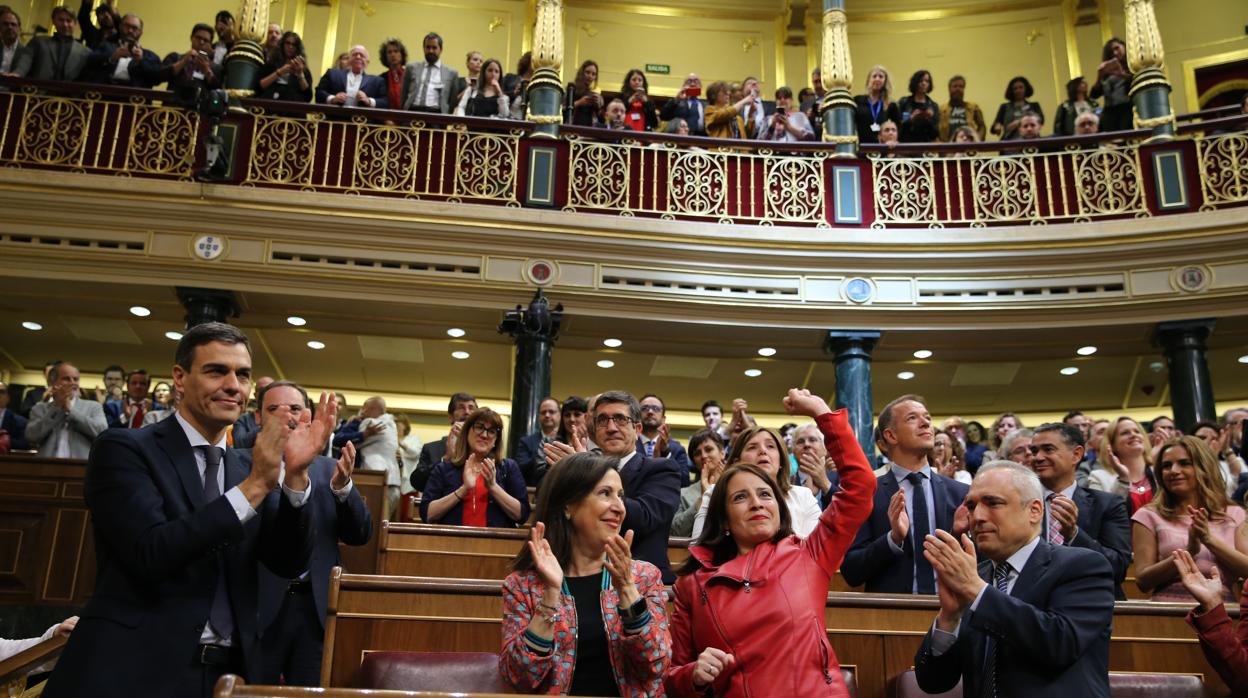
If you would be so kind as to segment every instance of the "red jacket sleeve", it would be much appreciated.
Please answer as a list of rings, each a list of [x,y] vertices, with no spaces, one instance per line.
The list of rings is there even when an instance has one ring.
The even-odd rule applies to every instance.
[[[828,455],[835,461],[840,479],[840,487],[821,516],[817,527],[802,543],[804,550],[814,558],[829,579],[836,573],[859,528],[871,514],[876,483],[876,478],[861,447],[849,425],[847,411],[842,409],[818,416],[816,423],[824,436]]]
[[[669,670],[665,679],[665,693],[672,698],[689,698],[700,695],[705,691],[697,691],[693,684],[693,675],[696,665],[698,653],[693,637],[693,620],[691,614],[695,582],[692,574],[681,577],[673,587],[673,604],[670,629],[672,657]]]
[[[1248,695],[1248,620],[1248,586],[1240,600],[1241,618],[1237,630],[1232,628],[1232,623],[1223,604],[1207,613],[1198,615],[1195,609],[1188,614],[1187,620],[1197,631],[1202,650],[1209,662],[1231,689],[1232,695]]]

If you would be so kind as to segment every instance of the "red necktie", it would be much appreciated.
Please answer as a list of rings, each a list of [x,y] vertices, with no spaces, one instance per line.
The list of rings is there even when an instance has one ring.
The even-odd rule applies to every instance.
[[[131,420],[130,428],[137,429],[142,427],[142,422],[144,414],[143,406],[143,402],[132,402],[131,405],[134,411]]]

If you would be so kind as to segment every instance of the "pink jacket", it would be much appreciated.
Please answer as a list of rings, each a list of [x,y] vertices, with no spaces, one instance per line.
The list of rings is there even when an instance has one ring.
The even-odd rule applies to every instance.
[[[546,588],[534,571],[511,573],[503,583],[503,647],[499,663],[501,676],[521,692],[563,696],[570,687],[576,662],[577,617],[574,599],[569,595],[562,595],[559,616],[554,626],[554,649],[546,656],[535,654],[522,637]],[[633,576],[639,591],[646,601],[652,619],[643,631],[635,635],[625,635],[617,610],[619,599],[613,587],[601,593],[601,608],[608,638],[610,661],[623,698],[651,698],[664,696],[663,679],[670,665],[671,647],[664,600],[665,590],[659,570],[652,564],[636,560],[632,562]]]
[[[824,617],[829,585],[857,531],[872,510],[876,479],[842,409],[817,419],[831,457],[837,462],[841,485],[810,536],[803,541],[794,535],[777,543],[762,543],[746,556],[739,556],[719,566],[713,564],[710,549],[696,546],[689,551],[704,565],[698,572],[680,577],[676,583],[672,625],[673,664],[664,684],[670,697],[691,698],[704,694],[692,685],[697,656],[707,647],[715,647],[735,656],[735,669],[722,673],[712,685],[715,698],[783,696],[848,696],[836,657],[827,639]]]

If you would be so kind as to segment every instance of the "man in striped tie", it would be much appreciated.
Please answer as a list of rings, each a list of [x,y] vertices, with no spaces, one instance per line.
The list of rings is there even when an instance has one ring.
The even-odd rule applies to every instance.
[[[1090,550],[1048,543],[1041,532],[1045,513],[1044,490],[1036,474],[1028,468],[1009,461],[995,461],[979,468],[967,498],[974,539],[964,534],[960,541],[942,529],[927,537],[924,553],[936,573],[941,610],[915,658],[916,681],[926,693],[949,692],[961,678],[964,696],[979,698],[1050,698],[1060,695],[1109,698],[1108,663],[1113,607],[1113,573],[1105,557]],[[985,562],[977,565],[976,547]]]

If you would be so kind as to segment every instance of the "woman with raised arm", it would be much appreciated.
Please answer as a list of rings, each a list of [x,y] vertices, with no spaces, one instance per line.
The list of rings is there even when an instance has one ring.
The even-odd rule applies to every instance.
[[[663,696],[663,681],[670,662],[671,651],[664,603],[665,591],[659,570],[650,563],[632,560],[630,549],[633,533],[618,535],[626,514],[622,481],[616,467],[618,459],[590,453],[577,453],[558,461],[545,476],[537,505],[536,521],[528,541],[513,563],[514,572],[503,582],[503,645],[499,667],[502,677],[523,694],[647,697]]]
[[[783,401],[788,413],[813,417],[825,438],[828,454],[838,465],[840,485],[811,535],[804,539],[793,535],[787,505],[774,478],[765,469],[745,462],[730,467],[722,474],[713,491],[706,526],[678,574],[671,625],[672,665],[665,682],[668,696],[691,698],[711,692],[718,698],[761,696],[848,696],[835,655],[827,639],[824,617],[828,586],[861,524],[870,514],[876,479],[848,422],[846,410],[831,411],[825,401],[805,390],[793,389]]]

